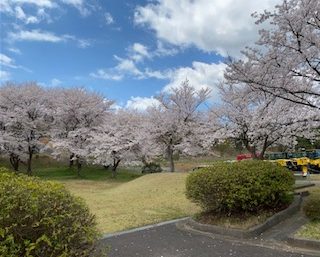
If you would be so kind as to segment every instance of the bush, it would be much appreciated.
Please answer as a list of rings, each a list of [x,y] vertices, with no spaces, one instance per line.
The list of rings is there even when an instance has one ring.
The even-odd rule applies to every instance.
[[[150,163],[148,163],[144,165],[142,169],[142,173],[157,173],[162,172],[162,169],[160,165],[156,163],[152,162]]]
[[[219,162],[210,167],[201,169],[189,175],[186,182],[186,194],[189,199],[198,204],[206,211],[230,215],[234,213],[240,214],[243,213],[255,213],[261,210],[277,209],[289,204],[293,198],[292,189],[293,191],[294,178],[292,173],[286,169],[270,162],[258,161],[243,161],[233,163]]]
[[[77,256],[89,256],[94,249],[96,241],[99,235],[97,231],[94,216],[90,214],[88,208],[82,200],[73,196],[66,190],[62,184],[51,182],[42,181],[37,178],[9,173],[4,169],[0,168],[0,256],[58,256],[62,257]]]
[[[303,208],[303,210],[306,216],[313,221],[320,221],[320,190],[315,191],[311,192],[310,196],[306,199]]]

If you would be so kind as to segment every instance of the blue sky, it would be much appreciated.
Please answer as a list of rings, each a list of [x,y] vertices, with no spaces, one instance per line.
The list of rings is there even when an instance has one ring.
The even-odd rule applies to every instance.
[[[154,101],[152,97],[160,91],[167,91],[179,85],[183,79],[189,78],[191,84],[197,88],[205,86],[212,88],[213,100],[218,98],[214,85],[223,78],[224,59],[227,55],[240,56],[240,50],[246,45],[252,44],[257,38],[257,28],[249,14],[271,8],[280,0],[253,1],[249,0],[175,0],[136,0],[132,1],[108,0],[0,0],[1,28],[0,63],[0,82],[11,81],[21,82],[33,80],[45,86],[82,86],[100,93],[116,101],[119,106],[143,109]]]

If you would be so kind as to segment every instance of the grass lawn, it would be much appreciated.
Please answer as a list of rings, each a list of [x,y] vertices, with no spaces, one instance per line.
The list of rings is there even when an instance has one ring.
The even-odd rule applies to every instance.
[[[320,240],[320,221],[311,221],[313,222],[309,222],[300,229],[296,234],[297,237],[302,238],[310,239],[315,240]]]
[[[305,225],[300,228],[295,235],[300,238],[303,238],[315,240],[320,240],[320,221],[318,220],[316,221],[310,221]],[[320,198],[320,187],[318,186],[314,187],[309,190],[310,194],[315,194],[319,196]]]
[[[62,163],[57,162],[45,156],[39,158],[34,160],[33,170],[35,175],[43,179],[55,180],[62,183],[75,195],[82,197],[87,203],[92,212],[96,215],[99,229],[104,233],[114,232],[145,225],[186,216],[192,215],[199,211],[197,207],[186,199],[184,192],[185,188],[185,179],[188,173],[160,173],[141,176],[140,172],[120,168],[117,178],[113,179],[110,171],[98,166],[84,166],[81,172],[81,176],[79,179],[75,169],[69,169],[66,162]],[[6,159],[1,159],[0,166],[4,166],[11,168]],[[21,168],[22,172],[25,168],[22,164]]]
[[[97,218],[99,229],[105,233],[114,232],[145,225],[195,214],[199,209],[193,204],[187,200],[184,194],[186,173],[157,173],[143,176],[134,180],[127,182],[119,182],[118,180],[98,181],[76,180],[69,180],[63,182],[69,190],[76,195],[85,199],[91,210],[95,214]]]

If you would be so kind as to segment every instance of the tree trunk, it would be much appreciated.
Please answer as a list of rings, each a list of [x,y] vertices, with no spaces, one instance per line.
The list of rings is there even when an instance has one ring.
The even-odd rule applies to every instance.
[[[117,159],[119,160],[114,159],[114,162],[112,168],[112,178],[116,178],[117,174],[117,168],[119,165],[121,160]]]
[[[27,173],[30,177],[32,174],[32,163],[33,151],[31,147],[29,145],[28,149],[29,153],[29,157],[27,161]]]
[[[141,162],[142,162],[145,167],[148,163],[145,156],[142,156],[141,158]]]
[[[264,155],[269,145],[268,142],[268,136],[265,137],[267,138],[265,138],[262,150],[259,156],[259,159],[262,160],[264,159]]]
[[[169,170],[170,172],[174,172],[175,170],[173,155],[173,152],[172,145],[169,145],[167,149],[168,158],[169,164]]]
[[[72,153],[69,157],[69,168],[73,167],[74,163],[74,160],[73,159],[75,155]]]
[[[256,147],[254,146],[250,146],[248,142],[244,142],[245,147],[247,150],[252,156],[252,158],[256,160],[257,158],[258,160],[258,156],[256,152]]]
[[[19,156],[13,153],[11,153],[10,156],[10,162],[14,170],[14,171],[18,172],[19,170],[19,166],[20,160]]]
[[[76,161],[77,169],[77,176],[80,177],[81,173],[81,171],[82,165],[80,160],[79,159],[78,157]]]

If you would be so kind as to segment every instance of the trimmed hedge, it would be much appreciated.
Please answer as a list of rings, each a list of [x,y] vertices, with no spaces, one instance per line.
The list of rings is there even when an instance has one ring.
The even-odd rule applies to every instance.
[[[315,190],[317,191],[312,191],[310,195],[305,201],[303,208],[303,210],[306,216],[313,221],[320,221],[320,190]]]
[[[37,178],[7,172],[4,168],[0,168],[0,256],[22,256],[58,256],[62,257],[79,256],[88,256],[94,252],[95,244],[99,234],[95,226],[96,224],[94,216],[89,213],[89,209],[81,199],[73,196],[68,192],[62,184],[51,182],[42,181]]]
[[[273,163],[264,161],[242,161],[232,163],[218,162],[211,166],[194,172],[189,175],[186,182],[186,192],[187,198],[201,206],[205,211],[231,215],[231,214],[252,213],[256,213],[262,210],[277,209],[289,204],[293,199],[293,190],[294,178],[292,173],[285,168],[279,166]]]

